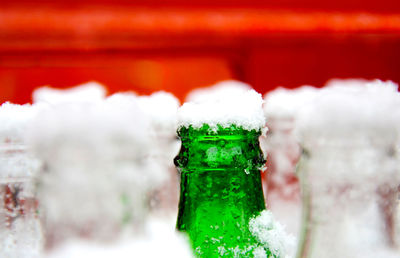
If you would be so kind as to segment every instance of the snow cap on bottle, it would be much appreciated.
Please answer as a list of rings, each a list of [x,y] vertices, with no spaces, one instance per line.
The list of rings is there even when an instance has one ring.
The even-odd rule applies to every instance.
[[[199,128],[206,124],[212,129],[217,131],[218,125],[226,128],[232,125],[235,125],[247,130],[258,130],[265,126],[265,120],[262,108],[263,100],[261,94],[251,89],[240,89],[232,90],[228,88],[226,91],[219,89],[217,94],[214,94],[216,89],[212,88],[208,98],[203,91],[202,97],[194,101],[185,103],[178,111],[178,127],[187,127],[191,126],[195,128]]]
[[[324,138],[334,140],[342,139],[348,141],[367,139],[374,139],[374,141],[381,139],[394,137],[398,130],[399,112],[396,111],[400,105],[400,96],[397,91],[398,85],[390,81],[372,80],[374,81],[356,80],[336,80],[328,83],[327,86],[320,90],[313,100],[313,101],[302,107],[299,113],[297,123],[298,134],[302,141],[311,141]]]

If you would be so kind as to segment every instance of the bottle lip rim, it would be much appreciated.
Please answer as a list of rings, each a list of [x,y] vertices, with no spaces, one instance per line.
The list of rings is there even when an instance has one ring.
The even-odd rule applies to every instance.
[[[188,126],[182,126],[178,127],[177,132],[179,137],[182,137],[182,132],[186,130],[192,132],[196,132],[196,135],[213,136],[227,136],[231,135],[233,136],[240,135],[244,137],[252,135],[258,136],[262,134],[262,129],[264,128],[252,129],[250,130],[237,125],[232,124],[230,127],[225,127],[218,125],[218,129],[215,129],[211,126],[207,124],[203,124],[202,127],[193,127],[192,125]],[[245,135],[241,134],[245,132]]]

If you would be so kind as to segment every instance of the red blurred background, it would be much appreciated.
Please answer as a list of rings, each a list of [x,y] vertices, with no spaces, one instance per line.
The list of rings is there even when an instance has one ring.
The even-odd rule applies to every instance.
[[[149,0],[130,1],[126,0],[100,0],[55,2],[51,1],[2,0],[0,4],[0,103],[7,101],[18,103],[30,102],[33,89],[40,86],[49,85],[53,87],[64,88],[95,80],[107,86],[110,93],[130,90],[145,94],[160,90],[170,91],[182,100],[191,89],[209,85],[221,80],[233,78],[248,82],[261,94],[279,86],[294,87],[306,84],[320,86],[331,78],[376,78],[400,82],[400,2],[396,0],[366,1],[350,0],[325,1],[305,0],[248,1],[242,0],[219,1]]]

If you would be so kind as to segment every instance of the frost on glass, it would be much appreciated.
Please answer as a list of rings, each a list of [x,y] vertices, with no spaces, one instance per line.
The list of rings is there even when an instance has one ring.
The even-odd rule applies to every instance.
[[[267,171],[263,175],[263,180],[267,201],[268,207],[274,214],[277,219],[285,224],[289,232],[297,236],[299,231],[301,218],[301,205],[300,188],[296,174],[295,175],[296,166],[301,154],[301,149],[295,134],[296,122],[298,112],[305,104],[313,99],[317,92],[316,88],[309,86],[304,86],[294,89],[289,89],[279,88],[266,94],[264,98],[265,102],[263,106],[264,113],[267,121],[268,131],[266,136],[261,136],[260,141],[261,147],[264,153],[267,157]],[[291,249],[291,254],[295,251]]]
[[[40,257],[43,243],[42,232],[37,209],[38,204],[36,196],[34,181],[39,164],[37,160],[33,158],[27,146],[24,138],[27,126],[35,114],[36,108],[29,105],[23,105],[23,106],[6,103],[0,106],[0,257],[31,258]]]
[[[150,150],[149,159],[153,162],[159,164],[160,174],[165,178],[164,182],[151,193],[150,203],[150,207],[153,213],[165,216],[175,216],[178,203],[179,194],[178,190],[179,186],[179,180],[177,170],[172,161],[179,151],[180,143],[176,135],[177,125],[177,111],[180,104],[177,98],[170,93],[160,91],[148,96],[138,96],[138,103],[141,109],[150,119],[150,129],[149,133],[152,147]]]
[[[303,201],[303,217],[302,230],[297,257],[399,257],[398,244],[393,237],[397,186],[399,185],[398,154],[395,146],[398,141],[398,112],[394,112],[399,107],[399,98],[396,85],[391,82],[373,81],[362,82],[356,81],[343,83],[339,82],[320,91],[317,96],[315,102],[304,107],[299,115],[298,124],[298,132],[303,150],[301,159],[298,165],[298,174],[300,175]]]

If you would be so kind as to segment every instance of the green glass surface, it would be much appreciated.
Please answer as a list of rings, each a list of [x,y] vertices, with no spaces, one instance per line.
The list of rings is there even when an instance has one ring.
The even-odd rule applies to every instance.
[[[259,144],[258,138],[261,132],[256,130],[248,131],[234,125],[228,128],[218,127],[218,130],[211,130],[209,126],[205,124],[201,129],[182,127],[177,131],[182,143],[180,152],[175,159],[175,163],[181,174],[181,185],[177,229],[187,233],[197,257],[253,257],[254,249],[261,246],[251,233],[249,229],[249,220],[260,214],[265,208],[264,198],[262,190],[260,169],[265,163]],[[270,252],[266,250],[266,257],[271,257]]]

